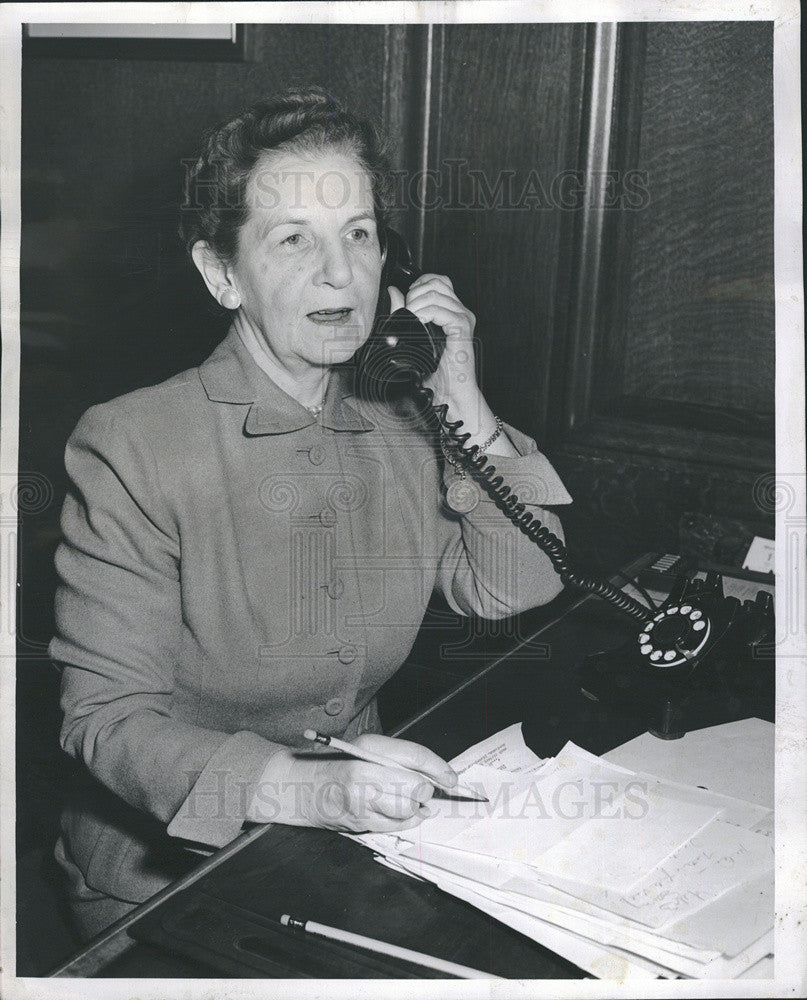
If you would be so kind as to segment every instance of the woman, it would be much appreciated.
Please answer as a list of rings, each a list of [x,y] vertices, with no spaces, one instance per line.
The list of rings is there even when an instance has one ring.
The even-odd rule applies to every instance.
[[[63,665],[63,748],[86,764],[86,780],[64,815],[57,856],[69,876],[73,910],[88,937],[188,869],[197,857],[186,846],[223,847],[246,822],[279,822],[353,831],[394,831],[420,823],[435,785],[450,787],[457,778],[447,763],[423,747],[381,735],[374,694],[407,657],[435,587],[459,613],[501,617],[549,600],[561,587],[546,558],[486,499],[464,516],[445,509],[441,480],[456,475],[420,424],[352,394],[347,363],[371,333],[384,260],[387,167],[374,131],[316,89],[264,101],[211,132],[190,180],[182,235],[210,294],[233,315],[229,335],[200,367],[87,411],[67,444],[66,463],[72,484],[64,506],[53,658]],[[448,345],[430,386],[507,477],[538,504],[568,503],[568,494],[532,441],[496,420],[476,384],[472,338],[475,318],[459,301],[448,278],[431,274],[420,277],[405,294],[391,287],[390,301],[445,329]],[[428,773],[432,782],[406,771],[302,752],[306,728],[340,735]],[[542,520],[558,533],[556,515],[544,511]]]

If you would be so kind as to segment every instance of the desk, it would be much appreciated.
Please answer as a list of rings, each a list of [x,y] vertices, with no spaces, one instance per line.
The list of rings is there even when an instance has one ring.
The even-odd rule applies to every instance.
[[[407,877],[375,863],[369,850],[332,832],[272,825],[249,830],[186,877],[142,905],[53,974],[64,976],[212,978],[221,975],[227,959],[217,959],[217,970],[206,964],[211,946],[207,937],[203,948],[194,946],[194,927],[221,934],[222,955],[234,939],[248,942],[247,967],[233,963],[229,970],[233,976],[347,978],[415,977],[423,973],[419,968],[364,956],[273,929],[283,911],[363,933],[509,977],[530,979],[579,978],[584,974],[570,963],[431,885]],[[598,756],[645,731],[640,718],[608,710],[580,695],[576,669],[585,654],[613,646],[635,632],[631,622],[597,598],[567,598],[558,604],[558,615],[400,728],[396,734],[424,744],[447,759],[514,722],[522,722],[525,742],[541,757],[554,756],[569,739]],[[159,919],[171,921],[173,933],[185,938],[182,957],[134,938]],[[264,918],[256,920],[249,910],[260,907]]]

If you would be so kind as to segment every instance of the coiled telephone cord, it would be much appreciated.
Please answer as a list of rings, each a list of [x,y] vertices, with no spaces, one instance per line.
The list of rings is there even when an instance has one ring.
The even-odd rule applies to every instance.
[[[412,389],[416,402],[423,405],[423,412],[433,415],[439,429],[445,433],[458,459],[507,518],[547,555],[563,584],[599,596],[639,621],[650,622],[654,613],[606,581],[582,575],[574,571],[568,564],[566,550],[560,539],[527,510],[525,505],[496,472],[496,467],[488,462],[488,455],[480,453],[476,445],[465,447],[471,434],[459,432],[464,421],[449,421],[447,416],[448,404],[435,405],[432,390],[414,382]]]

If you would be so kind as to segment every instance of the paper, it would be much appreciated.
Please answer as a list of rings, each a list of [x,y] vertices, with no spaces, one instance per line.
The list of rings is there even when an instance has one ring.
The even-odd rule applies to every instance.
[[[758,592],[763,591],[775,595],[775,584],[761,583],[733,577],[723,576],[723,589],[725,597],[735,597],[742,602],[755,599]],[[705,573],[697,573],[696,578],[705,580]]]
[[[564,930],[539,919],[489,900],[479,893],[453,885],[448,881],[437,881],[438,886],[543,945],[598,978],[623,982],[652,979],[660,976],[671,978],[676,974],[669,970],[640,956],[623,957],[614,955],[606,949],[587,938]]]
[[[504,909],[499,919],[513,926],[512,919],[518,920],[528,916],[557,929],[562,929],[589,940],[598,945],[613,947],[628,942],[624,934],[617,928],[610,928],[605,924],[592,924],[577,914],[562,911],[548,904],[539,905],[527,902],[521,906],[514,906],[509,893],[479,884],[459,873],[440,871],[422,864],[410,866],[416,871],[421,872],[432,881],[455,894],[459,892],[471,892]],[[655,962],[661,957],[660,968],[668,968],[667,961],[670,956],[662,950],[655,948],[648,938],[642,942],[642,958]],[[591,932],[592,925],[596,930]]]
[[[697,974],[697,965],[715,961],[722,954],[731,958],[738,955],[760,938],[772,924],[773,906],[773,871],[727,893],[683,919],[676,918],[656,931],[592,905],[536,881],[527,866],[505,865],[493,858],[471,855],[435,845],[421,845],[419,849],[411,848],[397,858],[398,864],[417,877],[431,880],[457,878],[464,884],[518,910],[573,930],[586,933],[599,943],[618,942],[630,950],[649,949],[667,965],[689,975]],[[697,963],[689,966],[680,959]]]
[[[772,809],[774,804],[774,724],[757,719],[747,719],[691,732],[674,742],[661,740],[649,734],[645,734],[604,755],[605,760],[629,769],[646,771],[662,778],[706,789]]]
[[[755,536],[752,541],[743,563],[743,569],[761,573],[774,573],[775,544],[773,540]]]
[[[773,811],[766,807],[704,789],[662,779],[657,776],[638,771],[636,776],[640,781],[645,782],[650,786],[656,785],[665,790],[670,797],[679,797],[682,801],[695,802],[712,805],[719,810],[719,818],[726,822],[748,829],[767,832],[773,826]]]
[[[720,952],[713,949],[692,947],[683,943],[663,938],[631,921],[592,907],[575,909],[563,903],[578,903],[556,889],[532,883],[533,895],[514,892],[501,886],[513,884],[501,879],[500,874],[492,867],[484,874],[476,862],[470,863],[468,855],[430,845],[417,857],[398,856],[396,867],[403,867],[418,878],[437,879],[456,879],[461,884],[522,912],[526,912],[555,924],[584,933],[600,943],[615,942],[635,950],[637,944],[666,953],[666,965],[671,955],[683,956],[703,964],[720,956]]]
[[[730,957],[736,956],[769,929],[773,921],[774,907],[774,872],[769,870],[747,883],[739,885],[705,907],[681,920],[677,920],[660,928],[660,932],[681,940],[686,940],[694,947],[711,947]]]
[[[735,597],[742,602],[746,600],[754,600],[760,590],[774,595],[776,586],[772,583],[760,583],[726,575],[722,575],[723,592],[726,597]],[[660,591],[654,588],[645,588],[652,599],[657,605],[665,602],[669,595],[669,591]],[[632,585],[628,584],[622,587],[622,591],[642,604],[647,605],[645,597]],[[703,580],[706,576],[705,572],[696,572],[693,578]]]
[[[568,743],[556,757],[543,762],[525,746],[520,726],[513,726],[463,753],[452,762],[466,783],[487,793],[488,803],[436,800],[437,814],[414,829],[395,834],[355,837],[378,852],[389,867],[432,882],[560,953],[597,976],[645,975],[733,978],[760,964],[772,946],[773,908],[773,812],[764,802],[770,795],[754,772],[772,749],[772,728],[756,719],[690,734],[673,744],[642,736],[602,759]],[[750,786],[755,802],[739,792],[738,762],[745,791]],[[686,771],[696,775],[702,787],[680,780]]]
[[[773,869],[773,848],[769,840],[761,835],[715,820],[662,864],[647,875],[643,881],[622,899],[609,901],[609,908],[657,929],[675,918],[687,916],[735,886],[747,884],[754,878]]]
[[[521,723],[516,723],[470,748],[449,762],[458,774],[463,773],[473,765],[505,771],[511,774],[528,773],[539,769],[544,765],[544,760],[535,755],[524,742]]]
[[[585,914],[592,918],[638,929],[642,927],[666,938],[665,948],[685,954],[691,949],[702,951],[718,951],[730,956],[735,955],[754,941],[773,923],[773,871],[766,867],[762,874],[748,880],[742,879],[724,895],[707,901],[691,898],[685,911],[679,910],[667,911],[661,908],[669,901],[662,894],[666,891],[663,884],[655,890],[655,911],[648,903],[648,886],[643,886],[644,896],[629,900],[614,894],[591,894],[588,900],[518,875],[508,880],[499,880],[496,885],[512,894],[514,905],[523,906],[524,902],[515,897],[520,895],[540,903],[546,902]],[[647,924],[654,912],[656,927]],[[701,889],[709,885],[708,880],[704,878]],[[644,903],[644,907],[637,907],[636,902]],[[680,950],[676,945],[686,945]]]
[[[648,870],[661,865],[685,842],[689,840],[717,816],[722,809],[711,804],[685,801],[674,795],[672,788],[657,784],[645,784],[640,797],[637,793],[631,802],[622,794],[613,802],[608,812],[579,826],[532,863],[552,885],[573,882],[617,892],[626,892],[643,881]],[[636,811],[639,802],[642,812]]]
[[[771,979],[775,978],[775,972],[773,954],[771,953],[755,963],[737,976],[738,979]]]
[[[490,802],[485,804],[473,803],[471,809],[461,809],[453,802],[438,802],[439,814],[417,827],[418,841],[447,844],[472,853],[493,855],[504,859],[534,864],[542,854],[559,840],[606,809],[613,794],[628,791],[635,776],[633,772],[611,765],[571,744],[567,744],[558,756],[534,772],[503,777],[496,785],[483,783]],[[627,807],[639,812],[642,807],[641,803],[629,803]]]
[[[521,817],[524,813],[523,802],[533,779],[528,775],[473,763],[460,772],[462,784],[484,796],[489,801],[481,802],[452,798],[430,800],[430,806],[436,814],[412,830],[403,832],[399,836],[412,842],[428,841],[435,843],[460,842],[465,835],[472,836],[471,831],[480,826],[494,834],[494,840],[498,840],[489,822],[495,818],[498,824],[506,815]],[[491,853],[498,854],[498,847],[492,847]]]
[[[651,878],[628,898],[607,893],[572,894],[537,881],[522,871],[509,879],[500,877],[489,883],[512,894],[514,905],[524,906],[526,901],[517,899],[515,895],[577,911],[595,919],[639,929],[644,927],[667,938],[666,948],[677,950],[676,944],[695,950],[718,951],[733,956],[758,938],[773,921],[773,871],[763,859],[761,875],[740,878],[736,885],[722,896],[704,901],[695,896],[683,901],[668,890],[669,880],[653,887]],[[706,874],[697,885],[696,893],[708,887],[716,893],[726,886],[719,886]],[[467,862],[461,870],[474,878],[477,873],[476,866]],[[761,852],[764,838],[759,838],[757,846]],[[671,866],[667,866],[667,880],[672,873]],[[656,926],[650,926],[651,918]]]
[[[773,932],[769,932],[757,941],[751,944],[744,953],[733,959],[719,958],[703,966],[691,966],[692,971],[688,973],[682,963],[673,970],[691,978],[706,979],[729,979],[738,978],[751,966],[757,963],[760,959],[769,954],[773,946]],[[624,952],[620,949],[612,949],[615,954],[625,954],[629,957],[633,957],[631,952]]]
[[[760,833],[772,839],[775,832],[775,816],[773,810],[767,810],[765,815],[751,827],[755,832]]]
[[[638,956],[655,963],[668,975],[676,974],[700,978],[734,978],[770,951],[772,944],[772,931],[750,944],[741,955],[731,958],[713,953],[706,961],[690,957],[665,947],[664,939],[657,937],[653,939],[619,927],[593,923],[580,916],[566,913],[558,908],[547,905],[533,915],[542,921],[593,941],[630,960],[635,960]],[[501,906],[507,906],[508,896],[496,890],[477,888],[476,893]],[[441,880],[443,886],[470,888],[464,880],[452,876]]]

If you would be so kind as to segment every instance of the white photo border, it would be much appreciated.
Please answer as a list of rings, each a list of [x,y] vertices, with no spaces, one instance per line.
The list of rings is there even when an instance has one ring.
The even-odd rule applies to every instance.
[[[8,998],[147,998],[232,996],[264,998],[268,983],[258,980],[125,980],[15,979],[14,796],[14,601],[16,572],[6,542],[17,527],[8,502],[16,484],[18,455],[20,344],[19,334],[21,25],[27,22],[204,22],[337,24],[773,20],[774,24],[776,354],[776,488],[790,500],[777,511],[776,566],[787,567],[787,585],[777,587],[776,878],[776,980],[696,981],[653,980],[642,986],[644,997],[728,997],[807,996],[807,750],[805,625],[784,631],[787,602],[795,597],[806,614],[805,535],[804,296],[803,292],[800,79],[800,10],[793,0],[747,2],[692,0],[682,6],[663,0],[578,0],[451,0],[432,2],[372,2],[5,4],[0,9],[2,132],[0,139],[0,198],[4,207],[0,259],[2,274],[2,411],[0,415],[0,525],[2,529],[2,604],[0,696],[2,735],[0,854],[2,861],[2,991]],[[598,980],[507,982],[503,983],[464,981],[421,981],[416,993],[423,998],[484,997],[628,997],[636,988]],[[395,981],[276,980],[270,984],[273,998],[345,997],[353,1000],[411,996],[411,984]]]

